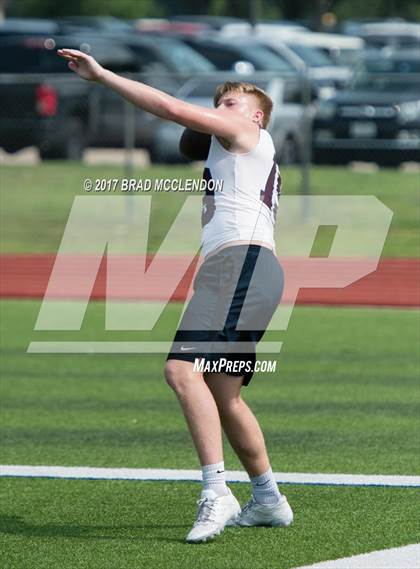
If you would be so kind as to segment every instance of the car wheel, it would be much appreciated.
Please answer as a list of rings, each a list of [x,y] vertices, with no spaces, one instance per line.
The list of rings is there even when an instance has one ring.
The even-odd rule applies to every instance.
[[[149,150],[149,154],[150,162],[153,164],[167,163],[168,161],[162,155],[155,147],[150,147]]]
[[[401,165],[403,161],[401,159],[389,157],[383,160],[380,160],[377,162],[378,166],[386,168],[397,168]]]
[[[85,148],[86,148],[86,133],[83,125],[79,120],[74,120],[63,128],[63,138],[61,138],[56,141],[52,141],[45,145],[40,145],[39,150],[40,156],[42,160],[60,159],[69,160],[82,160]]]
[[[21,147],[15,147],[7,146],[3,146],[3,150],[7,153],[12,154],[14,154],[20,150],[21,150]]]

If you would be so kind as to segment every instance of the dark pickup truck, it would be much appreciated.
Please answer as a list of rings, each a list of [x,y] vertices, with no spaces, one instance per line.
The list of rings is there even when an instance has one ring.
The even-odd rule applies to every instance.
[[[420,56],[417,50],[406,52],[399,50],[394,53],[390,52],[380,53],[375,57],[370,56],[363,61],[350,87],[331,98],[321,102],[313,123],[313,158],[316,163],[346,163],[352,160],[372,161],[385,166],[396,166],[405,161],[420,162],[420,101],[419,88]]]
[[[27,36],[8,35],[0,36],[0,146],[8,152],[15,152],[25,147],[36,146],[42,159],[81,159],[85,147],[120,147],[124,145],[125,125],[130,124],[131,137],[137,147],[149,148],[153,137],[154,117],[138,109],[127,111],[127,105],[121,97],[97,84],[82,80],[69,70],[66,61],[56,55],[56,50],[63,47],[87,50],[106,68],[153,85],[168,92],[172,92],[179,88],[180,77],[166,73],[156,73],[156,63],[149,69],[153,56],[151,48],[146,53],[142,42],[125,38],[128,44],[109,37],[100,38],[90,33],[82,37],[58,35],[48,38],[43,34]],[[154,44],[151,37],[149,43]]]

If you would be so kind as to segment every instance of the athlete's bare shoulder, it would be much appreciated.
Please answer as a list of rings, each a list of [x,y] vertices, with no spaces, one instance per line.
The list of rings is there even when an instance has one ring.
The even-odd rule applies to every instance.
[[[223,147],[228,151],[235,154],[242,154],[247,153],[251,151],[258,145],[260,138],[260,127],[256,123],[250,122],[249,128],[244,128],[242,133],[234,140],[230,141],[221,137],[217,137],[218,140]]]

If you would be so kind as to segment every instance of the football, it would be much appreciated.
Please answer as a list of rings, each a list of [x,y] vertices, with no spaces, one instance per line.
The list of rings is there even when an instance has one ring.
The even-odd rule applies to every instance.
[[[199,132],[186,128],[183,133],[180,140],[179,147],[182,154],[187,158],[191,160],[206,160],[209,152],[211,140],[211,135]]]

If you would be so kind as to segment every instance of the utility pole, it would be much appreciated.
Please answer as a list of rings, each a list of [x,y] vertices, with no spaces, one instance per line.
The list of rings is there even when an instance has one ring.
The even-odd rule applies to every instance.
[[[301,71],[301,97],[303,108],[303,130],[304,134],[303,141],[301,167],[301,175],[302,215],[302,219],[306,221],[309,214],[309,202],[308,198],[310,194],[310,177],[312,141],[312,113],[311,109],[312,95],[312,86],[307,65],[303,64]]]
[[[249,21],[252,27],[255,33],[255,29],[256,25],[260,19],[261,15],[261,0],[248,0],[249,2]]]
[[[0,22],[3,22],[5,18],[5,0],[0,0]]]
[[[134,105],[128,101],[124,101],[124,147],[125,151],[124,168],[124,174],[126,179],[132,179],[134,176],[134,154],[135,146],[136,112]],[[133,201],[134,193],[128,194],[125,198],[125,224],[128,226],[133,223],[135,217],[134,200]]]

